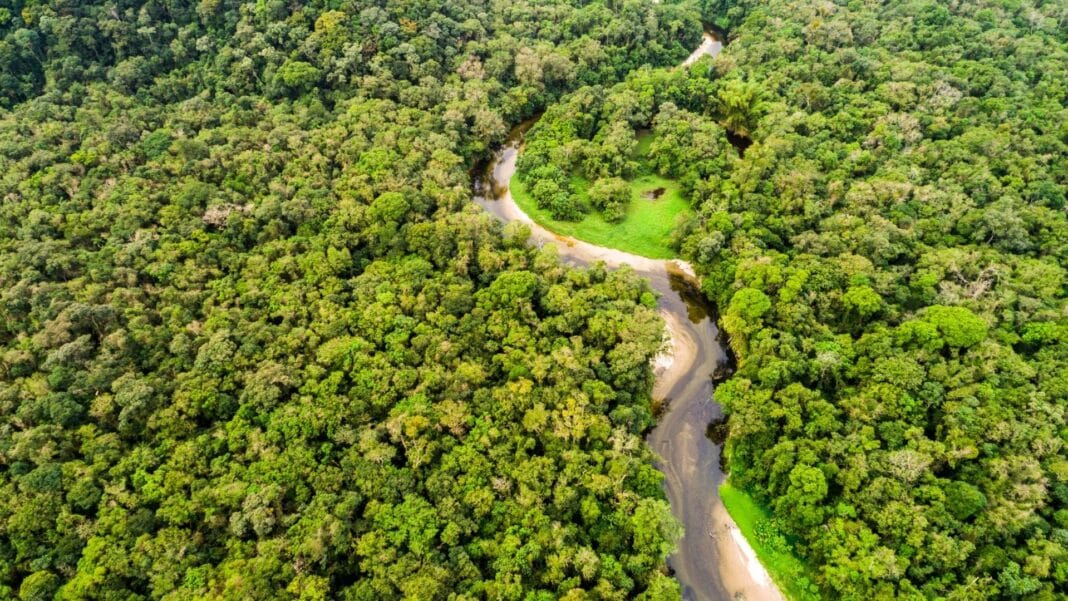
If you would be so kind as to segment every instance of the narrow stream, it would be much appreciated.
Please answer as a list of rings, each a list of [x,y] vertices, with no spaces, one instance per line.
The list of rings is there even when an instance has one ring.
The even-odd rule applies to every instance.
[[[514,172],[523,134],[532,122],[520,124],[487,167],[483,182],[476,182],[475,201],[503,222],[517,221],[530,225],[532,245],[555,244],[563,262],[580,267],[602,260],[610,269],[628,265],[647,279],[660,294],[659,307],[672,337],[671,360],[658,361],[654,398],[667,402],[667,409],[646,440],[660,459],[658,467],[665,475],[664,487],[674,515],[683,525],[686,533],[668,562],[682,586],[684,599],[696,601],[781,601],[781,595],[726,512],[717,493],[724,476],[719,464],[720,449],[705,434],[710,421],[722,416],[721,408],[712,400],[712,374],[727,361],[727,354],[719,342],[714,318],[689,265],[679,260],[653,260],[552,233],[531,220],[514,202],[507,187]],[[706,33],[704,42],[682,65],[688,65],[704,54],[715,55],[723,47],[718,38]]]

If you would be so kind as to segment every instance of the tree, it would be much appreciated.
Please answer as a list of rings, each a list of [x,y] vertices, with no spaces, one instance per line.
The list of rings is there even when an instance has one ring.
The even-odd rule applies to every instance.
[[[724,82],[717,92],[718,110],[723,120],[724,127],[739,136],[750,137],[762,110],[761,89],[754,83],[737,79],[729,79]]]
[[[589,200],[594,207],[602,212],[606,221],[613,222],[621,221],[625,216],[632,194],[629,184],[620,178],[604,178],[596,181],[588,188],[587,193]]]
[[[847,309],[855,312],[861,317],[868,317],[878,312],[882,305],[882,298],[873,290],[868,286],[852,286],[845,293],[842,298],[843,303]]]
[[[986,338],[988,330],[987,323],[966,308],[935,305],[926,309],[924,313],[924,320],[936,328],[941,335],[946,344],[952,347],[963,348],[971,347]]]
[[[321,76],[320,70],[313,65],[303,61],[296,61],[290,60],[285,63],[279,68],[276,76],[279,82],[289,90],[298,93],[308,90],[318,82]]]
[[[797,465],[789,472],[789,486],[786,492],[775,502],[784,509],[787,503],[792,507],[790,521],[800,528],[811,528],[821,523],[823,519],[823,512],[820,507],[820,502],[828,494],[828,486],[823,473],[820,469],[811,466]]]
[[[987,506],[987,498],[975,487],[963,481],[952,481],[943,486],[946,493],[946,505],[950,512],[959,520],[967,520]]]

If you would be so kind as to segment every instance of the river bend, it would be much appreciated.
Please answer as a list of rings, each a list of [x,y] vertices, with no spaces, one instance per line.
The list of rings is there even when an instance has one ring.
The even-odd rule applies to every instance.
[[[553,233],[536,223],[515,204],[508,189],[527,123],[516,128],[508,142],[497,152],[476,189],[475,202],[503,222],[520,222],[530,226],[532,245],[557,245],[561,261],[574,266],[586,266],[599,261],[614,269],[628,264],[660,293],[659,308],[671,335],[670,352],[656,359],[654,398],[667,402],[667,409],[646,440],[659,458],[657,466],[663,473],[666,495],[676,518],[683,524],[685,533],[668,562],[682,586],[684,599],[696,601],[782,601],[782,597],[723,506],[717,491],[725,476],[719,466],[719,448],[705,435],[708,424],[723,413],[713,399],[712,373],[727,361],[712,314],[689,265],[679,260],[655,260],[599,246]],[[707,33],[700,47],[681,65],[685,67],[704,55],[715,55],[723,47],[719,39]]]

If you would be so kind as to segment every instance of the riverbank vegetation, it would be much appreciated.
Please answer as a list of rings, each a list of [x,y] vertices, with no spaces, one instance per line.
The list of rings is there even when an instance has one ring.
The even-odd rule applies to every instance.
[[[799,3],[777,1],[714,2],[728,24],[731,44],[713,63],[714,80],[743,91],[730,106],[711,103],[706,115],[753,144],[726,170],[709,177],[681,251],[704,275],[704,288],[723,310],[722,322],[739,359],[738,372],[715,393],[730,415],[727,449],[732,482],[766,506],[816,574],[816,582],[829,598],[1059,599],[1068,594],[1068,304],[1065,299],[1068,223],[1065,216],[1068,150],[1065,145],[1068,45],[1064,10],[1054,2],[975,2]]]
[[[232,2],[16,2],[0,9],[0,599],[216,599],[677,598],[680,593],[663,560],[678,533],[642,435],[651,426],[649,358],[659,349],[662,328],[651,289],[628,272],[562,269],[551,252],[527,249],[522,228],[502,229],[470,204],[469,169],[517,123],[569,89],[610,84],[642,64],[675,65],[700,39],[699,17],[688,7],[637,2]]]
[[[822,598],[810,568],[798,558],[779,521],[746,492],[725,482],[718,488],[724,506],[740,531],[755,552],[759,560],[785,597],[793,601],[818,601]]]

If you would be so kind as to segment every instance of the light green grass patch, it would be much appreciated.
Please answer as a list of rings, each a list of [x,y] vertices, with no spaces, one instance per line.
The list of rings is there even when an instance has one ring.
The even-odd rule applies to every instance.
[[[724,482],[718,490],[725,507],[784,596],[793,601],[819,601],[821,598],[816,587],[813,583],[809,567],[793,553],[787,542],[770,527],[771,519],[769,512],[747,493]]]
[[[550,212],[539,208],[515,175],[510,182],[510,190],[517,205],[536,222],[555,233],[576,238],[597,245],[621,250],[642,256],[657,259],[675,258],[675,253],[669,246],[671,235],[679,215],[689,215],[691,210],[675,181],[655,175],[643,175],[630,181],[632,197],[626,216],[621,222],[613,224],[605,221],[597,211],[591,211],[579,222],[553,220]],[[586,190],[590,182],[576,176],[571,179],[572,188],[581,201],[586,203]],[[642,193],[661,187],[665,188],[665,193],[657,200],[648,200],[642,197]]]

